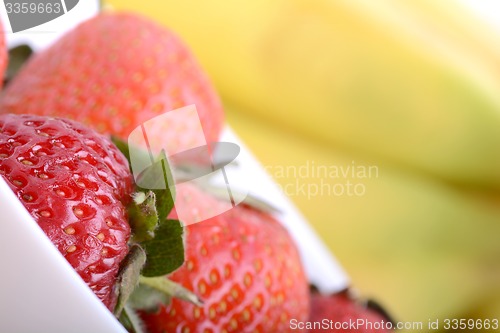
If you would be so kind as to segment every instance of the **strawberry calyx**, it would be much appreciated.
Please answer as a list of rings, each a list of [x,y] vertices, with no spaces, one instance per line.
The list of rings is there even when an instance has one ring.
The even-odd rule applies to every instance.
[[[117,284],[118,292],[118,298],[114,313],[118,317],[120,317],[126,305],[129,298],[132,294],[140,279],[140,273],[146,261],[146,253],[139,245],[133,244],[130,248],[129,252],[122,265]]]
[[[142,319],[137,314],[138,309],[144,312],[155,312],[159,310],[161,304],[168,304],[172,297],[178,298],[185,301],[190,302],[198,306],[202,306],[203,302],[195,295],[190,291],[165,277],[157,277],[149,278],[140,276],[139,281],[133,292],[124,304],[118,317],[120,321],[130,332],[139,333],[146,333]]]
[[[175,188],[171,186],[173,177],[166,154],[162,151],[155,159],[151,159],[150,166],[140,173],[136,178],[136,191],[132,196],[132,201],[128,208],[129,218],[132,233],[129,243],[129,252],[127,256],[122,262],[115,289],[118,295],[114,314],[129,331],[139,333],[144,332],[143,326],[139,317],[135,314],[135,310],[151,310],[156,308],[161,304],[168,304],[172,296],[197,304],[201,304],[201,300],[191,292],[165,277],[174,271],[184,263],[184,243],[183,238],[184,228],[180,221],[167,218],[174,206]],[[115,144],[129,161],[132,166],[130,159],[131,149],[137,150],[137,147],[130,148],[126,143],[117,138],[112,138]],[[151,157],[143,152],[137,156]]]
[[[202,306],[203,302],[200,298],[179,284],[170,280],[166,278],[160,277],[148,277],[140,276],[140,284],[157,290],[165,294],[194,304],[198,306]]]
[[[134,204],[130,205],[128,210],[129,216],[129,222],[131,227],[134,231],[132,235],[132,242],[137,243],[153,239],[155,236],[155,229],[157,228],[159,220],[156,205],[156,195],[152,190],[147,192],[137,192],[132,195]]]
[[[8,60],[6,71],[3,79],[4,81],[4,85],[7,85],[16,75],[28,59],[33,53],[32,49],[26,45],[20,45],[13,48],[8,51]]]
[[[131,332],[144,333],[144,326],[136,312],[148,313],[157,312],[164,306],[169,305],[172,299],[177,298],[202,308],[203,301],[193,292],[170,280],[168,276],[183,265],[185,257],[183,236],[184,230],[182,222],[167,218],[173,209],[176,194],[172,169],[175,165],[176,181],[189,180],[210,193],[219,200],[227,200],[227,195],[223,195],[225,189],[216,187],[207,177],[197,177],[204,165],[190,165],[188,160],[181,164],[171,163],[163,150],[156,157],[139,147],[129,146],[118,138],[113,138],[114,143],[122,152],[132,166],[132,160],[137,163],[137,157],[141,160],[139,164],[144,166],[149,165],[144,171],[135,175],[136,189],[132,202],[128,209],[130,224],[132,231],[129,256],[124,261],[117,284],[118,302],[115,312],[121,323]],[[266,213],[275,213],[279,210],[256,197],[236,194],[244,199],[242,204]]]
[[[141,243],[147,254],[147,259],[142,271],[142,276],[151,277],[164,276],[174,271],[182,265],[184,261],[183,228],[181,222],[176,220],[167,219],[157,227],[155,238],[145,242]]]
[[[135,333],[147,333],[145,326],[142,320],[135,310],[127,304],[124,308],[123,312],[119,319],[120,323],[130,332]]]

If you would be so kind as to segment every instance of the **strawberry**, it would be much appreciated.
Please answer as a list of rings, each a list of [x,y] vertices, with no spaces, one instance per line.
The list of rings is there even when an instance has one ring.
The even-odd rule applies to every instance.
[[[132,190],[132,180],[126,159],[108,139],[76,122],[62,119],[31,115],[21,115],[1,114],[0,119],[0,173],[41,228],[76,271],[105,305],[112,310],[116,299],[113,288],[121,262],[128,252],[127,242],[130,235],[130,228],[127,221],[126,204]]]
[[[195,292],[204,302],[202,307],[175,299],[167,306],[161,305],[158,311],[150,313],[143,312],[142,316],[150,333],[165,332],[203,332],[207,333],[234,332],[259,332],[263,333],[278,332],[282,333],[290,332],[289,323],[290,319],[306,320],[309,312],[309,296],[308,285],[297,250],[286,230],[272,216],[244,205],[239,205],[233,209],[200,223],[190,225],[186,227],[186,261],[179,269],[169,276],[170,279]],[[209,211],[224,203],[193,186],[183,183],[177,190],[176,205],[190,204],[190,214],[195,216],[201,211]],[[174,210],[172,217],[177,217]]]
[[[353,332],[362,333],[391,332],[392,321],[382,309],[378,306],[372,306],[372,308],[357,302],[346,291],[332,295],[323,295],[315,293],[311,294],[311,314],[308,322],[314,323],[315,322],[326,324],[328,326],[312,328],[309,333],[332,332],[341,332],[348,333]],[[358,323],[360,326],[353,326]],[[370,302],[367,304],[376,304]]]
[[[4,73],[7,67],[8,58],[7,54],[5,37],[5,33],[1,33],[0,36],[0,73],[2,80],[0,80],[0,87],[1,89],[3,83]],[[0,22],[0,29],[2,26],[2,22]]]
[[[216,142],[223,125],[223,114],[220,100],[210,82],[188,49],[172,32],[140,16],[124,13],[104,13],[83,23],[68,33],[48,49],[32,57],[8,86],[0,104],[5,113],[25,113],[66,117],[90,125],[102,133],[115,135],[124,139],[137,127],[153,117],[183,106],[195,104],[207,142]],[[150,142],[162,142],[179,147],[192,140],[193,135],[197,135],[199,124],[179,119],[169,121],[148,132]]]

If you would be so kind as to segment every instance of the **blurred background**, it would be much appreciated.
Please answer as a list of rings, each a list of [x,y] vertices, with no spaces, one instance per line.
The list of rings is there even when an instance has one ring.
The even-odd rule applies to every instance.
[[[353,283],[362,294],[379,300],[399,321],[422,321],[449,318],[500,318],[500,2],[483,0],[420,0],[410,1],[388,0],[292,0],[212,1],[196,0],[171,1],[107,0],[112,7],[143,13],[177,32],[191,47],[219,91],[225,103],[228,121],[314,226],[351,276]]]

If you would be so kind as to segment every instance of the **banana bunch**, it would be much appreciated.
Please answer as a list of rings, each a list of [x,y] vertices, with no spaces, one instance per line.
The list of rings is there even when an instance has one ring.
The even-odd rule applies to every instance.
[[[398,319],[419,321],[461,315],[479,316],[493,313],[500,306],[498,301],[500,273],[498,235],[500,231],[500,207],[498,197],[500,180],[500,37],[475,20],[453,0],[377,0],[253,0],[171,1],[107,0],[114,8],[142,12],[176,31],[190,46],[218,88],[226,104],[229,123],[251,148],[324,238],[362,291],[380,299]]]

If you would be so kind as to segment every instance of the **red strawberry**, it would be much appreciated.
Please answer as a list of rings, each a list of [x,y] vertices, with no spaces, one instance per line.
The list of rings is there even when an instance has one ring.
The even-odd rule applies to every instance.
[[[132,190],[132,181],[127,162],[123,156],[108,139],[75,122],[58,118],[51,118],[39,116],[2,114],[0,118],[0,173],[45,233],[92,290],[110,309],[114,306],[115,298],[113,290],[120,263],[128,251],[127,243],[130,233],[125,205]]]
[[[192,104],[196,105],[207,142],[217,142],[223,123],[223,114],[220,101],[214,89],[186,46],[170,31],[144,18],[132,14],[116,13],[105,13],[85,22],[66,35],[48,49],[34,56],[8,86],[1,102],[4,112],[59,116],[79,121],[91,125],[101,133],[112,134],[126,139],[133,129],[150,119],[173,109]],[[148,132],[149,140],[153,142],[163,142],[178,146],[190,141],[199,124],[179,119],[170,123],[166,123]]]
[[[335,332],[339,332],[348,333],[352,332],[363,333],[386,332],[390,332],[391,322],[385,313],[378,312],[363,305],[355,302],[355,300],[349,296],[349,292],[343,292],[329,296],[313,293],[311,297],[311,315],[307,322],[318,322],[323,323],[328,326],[318,327],[309,331],[310,333]]]
[[[0,88],[2,87],[3,83],[4,73],[6,69],[8,60],[7,52],[6,48],[5,33],[1,33],[0,36],[0,84]],[[0,28],[2,28],[2,22],[0,22]]]
[[[309,294],[308,285],[297,250],[286,230],[273,217],[249,207],[240,205],[233,209],[203,222],[191,225],[186,228],[186,260],[183,266],[169,276],[172,280],[195,292],[205,302],[202,307],[175,299],[167,306],[162,305],[157,313],[143,313],[143,317],[150,332],[202,332],[206,333],[237,332],[285,333],[291,332],[289,323],[291,319],[306,320],[309,312]],[[183,185],[178,188],[176,203],[190,204],[192,215],[209,210],[223,203],[194,187]]]

